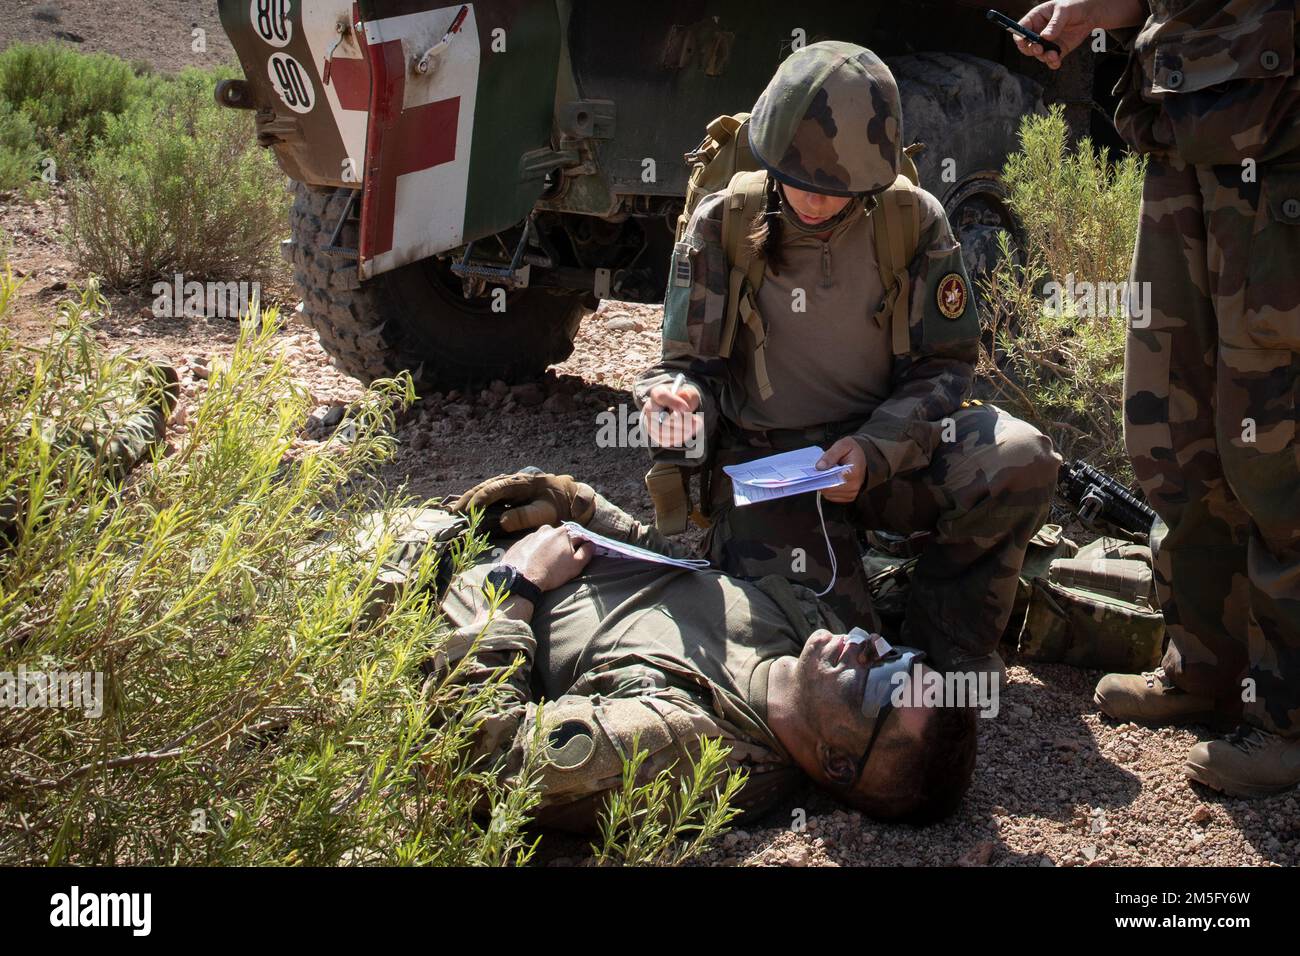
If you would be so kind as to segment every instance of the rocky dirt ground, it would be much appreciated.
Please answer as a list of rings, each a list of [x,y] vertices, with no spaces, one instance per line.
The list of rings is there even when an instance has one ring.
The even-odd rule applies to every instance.
[[[189,66],[206,67],[235,62],[233,49],[219,25],[216,0],[0,0],[0,49],[14,42],[62,41],[86,52],[107,52],[171,73]]]
[[[1185,750],[1210,733],[1199,728],[1154,730],[1106,721],[1091,706],[1091,692],[1099,673],[1019,661],[1010,655],[1009,687],[1002,695],[1000,716],[981,722],[979,763],[973,789],[954,820],[923,829],[875,824],[810,788],[762,819],[746,821],[705,857],[704,863],[764,865],[1019,865],[1023,866],[1300,864],[1300,809],[1296,792],[1253,803],[1223,799],[1189,784],[1180,773]],[[642,450],[597,448],[598,416],[626,405],[632,380],[657,354],[660,311],[655,307],[609,302],[585,321],[570,359],[536,382],[424,397],[398,427],[399,453],[383,470],[384,481],[423,498],[457,493],[484,477],[528,465],[578,475],[646,521],[653,515],[641,478],[646,466]],[[236,338],[236,324],[224,319],[155,319],[145,297],[116,296],[98,335],[105,347],[147,354],[179,366],[186,397],[168,435],[173,444],[184,440],[186,410],[199,397],[210,363],[229,355]],[[56,307],[82,280],[57,241],[61,203],[57,196],[39,204],[4,200],[0,225],[9,240],[11,266],[25,279],[12,322],[29,341],[42,336]],[[359,384],[334,370],[312,331],[291,320],[278,335],[297,378],[315,396],[316,408],[302,429],[303,444],[323,439],[332,416],[360,393]],[[583,844],[554,840],[545,857],[552,863],[578,862]],[[279,275],[267,280],[268,297],[292,311],[295,296]]]
[[[981,721],[979,762],[973,789],[953,820],[923,829],[875,824],[811,789],[761,819],[745,821],[706,856],[704,863],[762,865],[1007,865],[1030,866],[1300,864],[1300,795],[1295,792],[1252,803],[1221,798],[1187,783],[1180,770],[1185,751],[1210,733],[1202,728],[1153,730],[1107,721],[1090,704],[1096,673],[1019,661],[1012,655],[999,717]],[[457,493],[480,479],[528,464],[581,477],[645,520],[652,512],[641,479],[646,464],[642,450],[596,448],[597,416],[627,402],[632,378],[658,354],[659,308],[608,302],[584,323],[571,358],[537,382],[425,397],[399,426],[400,452],[382,474],[385,481],[424,498]],[[214,3],[154,0],[150,5],[102,0],[39,4],[0,0],[0,42],[49,36],[60,28],[127,57],[151,57],[165,69],[185,66],[189,56],[161,53],[188,37],[191,23],[208,26],[210,50],[215,30]],[[183,441],[185,412],[203,388],[208,366],[231,351],[237,330],[229,320],[154,319],[145,297],[116,296],[99,335],[106,347],[153,355],[180,367],[186,395],[169,438]],[[57,305],[82,278],[58,241],[61,203],[57,195],[45,202],[24,202],[0,195],[0,224],[14,270],[26,280],[11,321],[29,339],[43,334]],[[286,355],[318,406],[303,427],[302,442],[319,440],[329,415],[357,396],[358,384],[334,370],[312,331],[292,321],[279,333]],[[296,298],[281,273],[264,279],[265,296],[292,311]],[[582,843],[555,840],[545,857],[551,863],[579,862]],[[139,37],[113,20],[128,15],[149,21]],[[47,7],[60,7],[60,21],[36,14]],[[158,15],[139,16],[146,5]]]

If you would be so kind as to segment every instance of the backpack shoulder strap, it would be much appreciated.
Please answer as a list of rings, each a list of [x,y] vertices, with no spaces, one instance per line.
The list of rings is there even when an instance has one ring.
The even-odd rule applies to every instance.
[[[915,255],[919,238],[920,198],[909,178],[899,175],[893,184],[877,197],[877,204],[872,213],[874,242],[879,272],[886,291],[875,317],[878,325],[887,320],[891,322],[892,350],[895,357],[910,352],[910,287],[908,267]]]
[[[766,207],[767,175],[765,170],[737,172],[728,184],[723,217],[722,241],[727,261],[730,266],[723,333],[723,343],[732,343],[739,320],[749,329],[754,342],[754,371],[760,395],[764,400],[772,395],[772,388],[768,377],[765,357],[766,339],[765,329],[756,307],[756,294],[762,283],[765,270],[765,259],[748,239],[755,223]],[[729,344],[724,347],[729,353]]]

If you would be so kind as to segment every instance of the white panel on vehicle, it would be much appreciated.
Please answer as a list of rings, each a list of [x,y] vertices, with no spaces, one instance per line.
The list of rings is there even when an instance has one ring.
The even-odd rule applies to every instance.
[[[372,263],[363,263],[363,274],[373,274],[452,249],[462,244],[468,187],[469,165],[478,81],[480,46],[474,5],[469,3],[467,14],[427,74],[422,75],[408,70],[405,78],[404,111],[435,103],[455,101],[456,112],[454,157],[448,161],[399,175],[396,182],[395,216],[392,249],[376,255]],[[368,45],[402,40],[405,62],[409,64],[439,42],[451,28],[460,11],[458,4],[433,11],[378,20],[365,24]],[[451,130],[432,130],[433,135],[451,135]]]

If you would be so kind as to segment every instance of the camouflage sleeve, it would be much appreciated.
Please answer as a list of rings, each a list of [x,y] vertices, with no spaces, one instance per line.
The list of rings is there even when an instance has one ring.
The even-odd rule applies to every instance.
[[[690,546],[670,540],[653,527],[642,523],[598,494],[596,498],[594,515],[586,523],[587,528],[607,537],[673,557],[682,558],[699,557]]]
[[[632,388],[637,408],[642,407],[652,387],[673,381],[678,373],[700,390],[706,446],[688,458],[679,450],[654,449],[653,456],[656,460],[695,465],[709,457],[707,443],[716,432],[720,396],[729,373],[727,358],[730,343],[723,341],[728,277],[728,268],[722,242],[723,192],[704,197],[695,211],[681,242],[675,244],[664,305],[662,361],[642,374]]]
[[[483,613],[484,600],[479,593],[485,566],[478,575],[472,571],[455,581],[443,604],[444,613],[455,628],[445,644],[434,656],[433,673],[445,677],[454,685],[471,689],[495,685],[489,704],[474,718],[479,721],[471,741],[470,756],[476,766],[497,766],[510,750],[522,727],[531,720],[535,707],[531,702],[530,681],[537,643],[529,623],[500,613]]]
[[[700,737],[728,737],[726,731],[714,715],[681,689],[663,686],[663,677],[649,667],[633,666],[605,672],[598,688],[584,688],[530,710],[531,723],[521,725],[505,763],[506,773],[518,773],[537,749],[542,750],[541,801],[534,814],[538,824],[585,832],[597,831],[600,814],[610,793],[621,787],[624,762],[641,750],[647,754],[638,783],[666,770],[675,775],[689,770],[689,760],[698,754]]]
[[[972,384],[978,350],[979,322],[960,250],[939,200],[921,189],[922,205],[920,237],[909,271],[911,279],[909,307],[910,353],[894,358],[891,374],[892,388],[891,396],[879,405],[854,437],[866,454],[868,474],[863,488],[869,490],[898,475],[927,465],[942,433],[937,424],[957,410]]]

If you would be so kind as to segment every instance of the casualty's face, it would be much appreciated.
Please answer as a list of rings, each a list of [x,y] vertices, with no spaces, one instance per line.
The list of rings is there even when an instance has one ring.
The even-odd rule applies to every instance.
[[[814,225],[831,220],[852,201],[852,197],[830,195],[802,190],[783,183],[782,187],[786,201],[804,223]]]
[[[865,735],[871,730],[869,724],[862,714],[863,695],[870,669],[863,645],[850,641],[848,635],[834,634],[826,630],[817,630],[807,639],[796,662],[795,675],[799,709],[818,737],[827,744],[847,749],[860,748]]]

